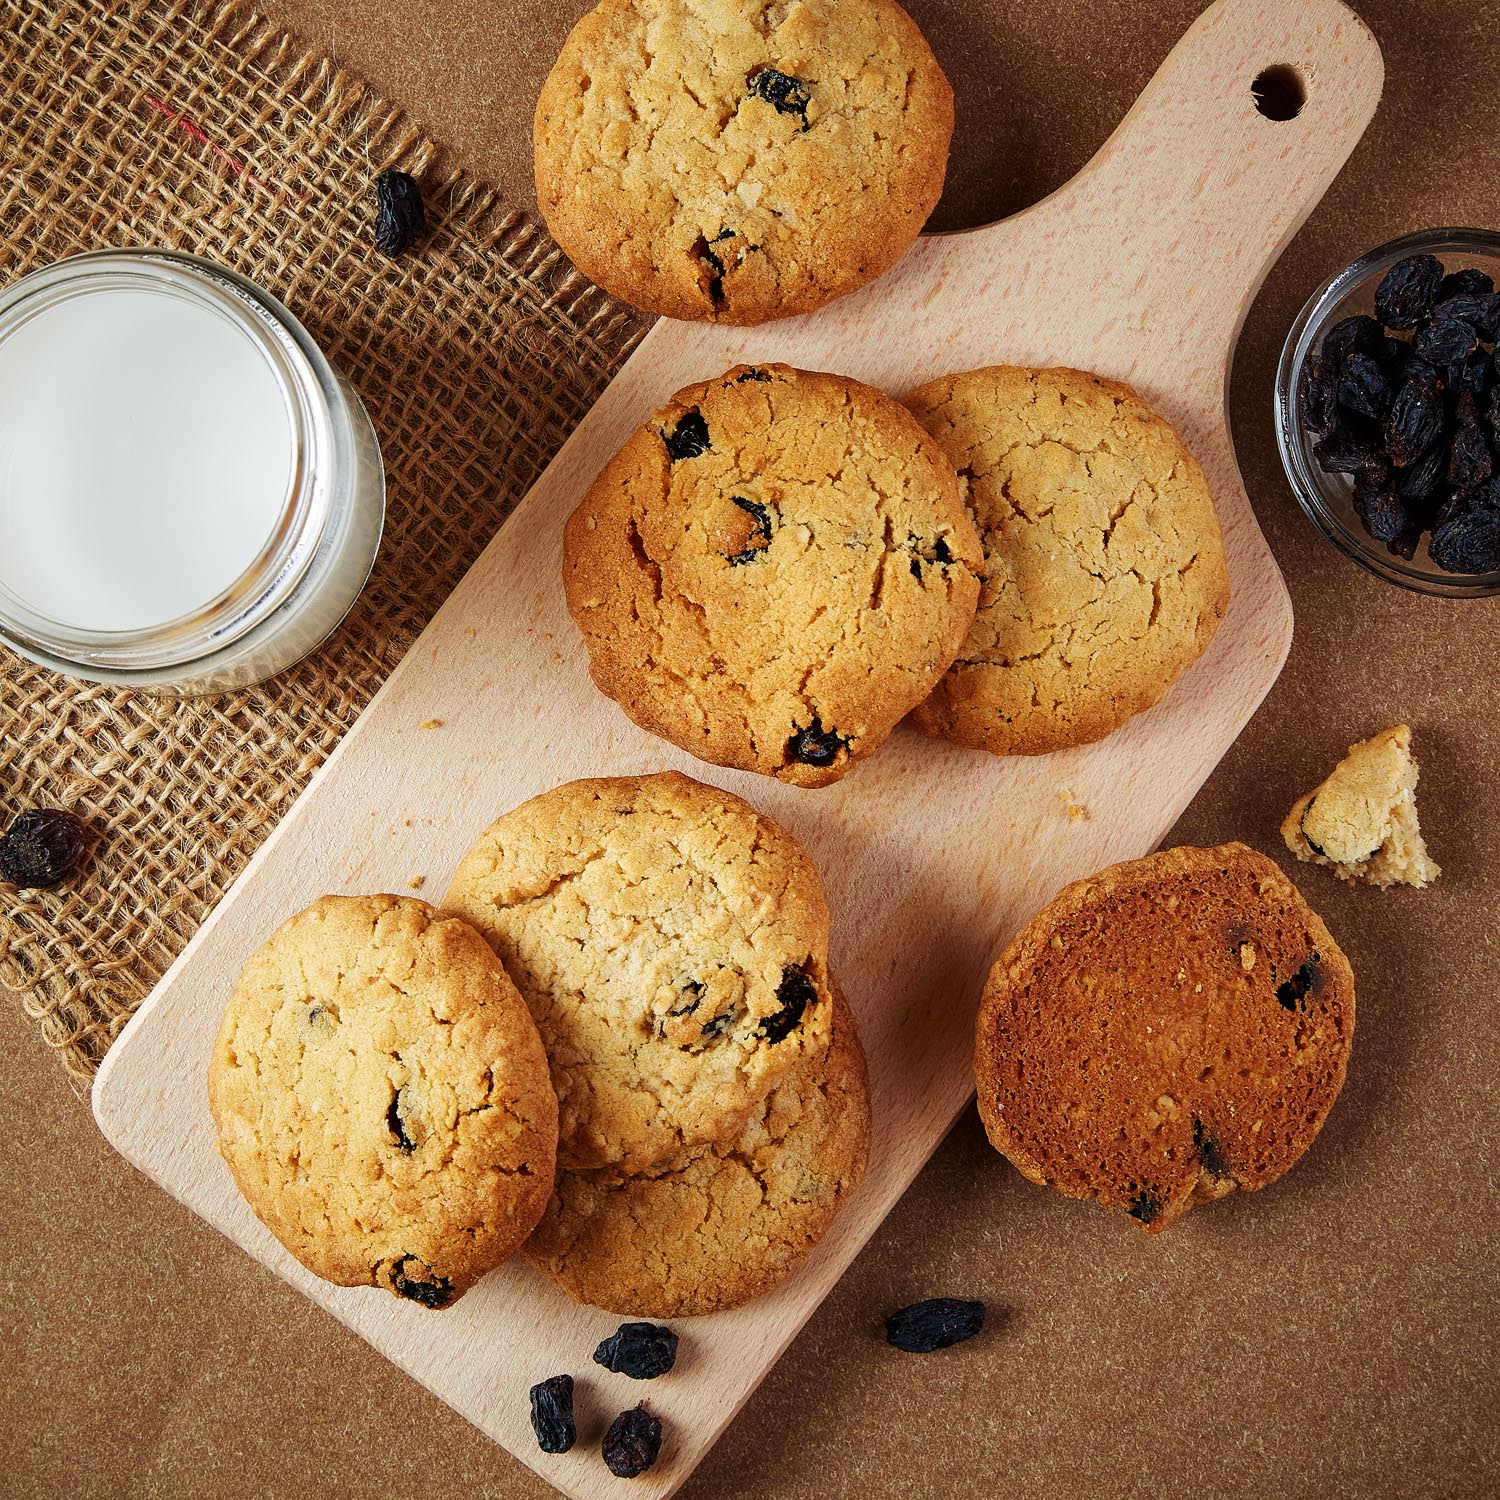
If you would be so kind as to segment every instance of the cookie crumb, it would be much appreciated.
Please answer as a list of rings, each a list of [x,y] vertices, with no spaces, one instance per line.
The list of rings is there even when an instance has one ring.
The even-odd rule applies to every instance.
[[[420,874],[412,876],[407,882],[407,888],[414,890],[420,890],[425,884],[426,876]]]
[[[443,723],[442,719],[432,718],[422,722],[419,727],[422,730],[433,730],[442,727]]]
[[[1428,853],[1418,823],[1414,796],[1419,770],[1412,752],[1410,727],[1403,723],[1351,746],[1347,755],[1318,787],[1295,802],[1280,828],[1286,845],[1299,860],[1331,867],[1339,878],[1386,888],[1400,883],[1422,889],[1442,873]]]
[[[1076,822],[1086,821],[1089,817],[1087,806],[1079,802],[1070,789],[1064,789],[1059,794],[1066,815],[1069,821]]]
[[[1246,972],[1252,972],[1256,963],[1256,953],[1253,943],[1242,942],[1238,951],[1241,968]]]

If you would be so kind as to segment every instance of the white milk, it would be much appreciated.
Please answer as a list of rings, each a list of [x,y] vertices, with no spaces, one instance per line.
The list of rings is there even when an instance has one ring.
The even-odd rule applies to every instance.
[[[293,426],[279,380],[254,341],[213,308],[143,286],[92,291],[49,306],[0,342],[0,584],[36,612],[76,629],[107,631],[145,630],[197,611],[228,589],[264,550],[287,504],[293,469]]]

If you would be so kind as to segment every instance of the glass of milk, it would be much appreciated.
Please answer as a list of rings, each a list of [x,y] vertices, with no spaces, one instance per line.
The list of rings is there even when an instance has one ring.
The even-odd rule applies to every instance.
[[[302,659],[332,632],[364,586],[378,549],[384,514],[384,475],[374,430],[356,393],[284,305],[233,271],[197,257],[155,250],[124,250],[70,257],[0,290],[0,639],[30,660],[83,679],[198,694],[218,692],[260,681]]]

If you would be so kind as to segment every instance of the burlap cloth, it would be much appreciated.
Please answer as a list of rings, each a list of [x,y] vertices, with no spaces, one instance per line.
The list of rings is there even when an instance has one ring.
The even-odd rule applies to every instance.
[[[163,0],[0,0],[0,284],[73,252],[145,244],[196,252],[238,269],[287,303],[358,389],[379,433],[389,481],[386,537],[370,583],[336,636],[304,663],[259,687],[201,701],[86,685],[33,666],[0,646],[0,823],[30,805],[74,807],[100,834],[86,870],[56,891],[21,894],[0,883],[0,975],[81,1085],[87,1081],[125,1022],[343,734],[628,352],[642,324],[573,271],[546,234],[472,179],[443,165],[439,149],[353,79],[243,10]],[[413,172],[423,183],[431,233],[414,253],[394,264],[371,249],[372,177],[387,166]]]

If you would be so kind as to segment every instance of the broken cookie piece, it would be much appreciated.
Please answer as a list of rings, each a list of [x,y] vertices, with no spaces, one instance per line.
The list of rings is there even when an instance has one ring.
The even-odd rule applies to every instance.
[[[1437,878],[1441,869],[1429,856],[1419,827],[1414,795],[1419,771],[1411,750],[1411,731],[1402,723],[1351,747],[1348,754],[1321,785],[1295,803],[1280,828],[1288,848],[1301,860],[1331,867],[1340,879],[1360,881],[1384,888],[1399,884],[1423,888]]]

